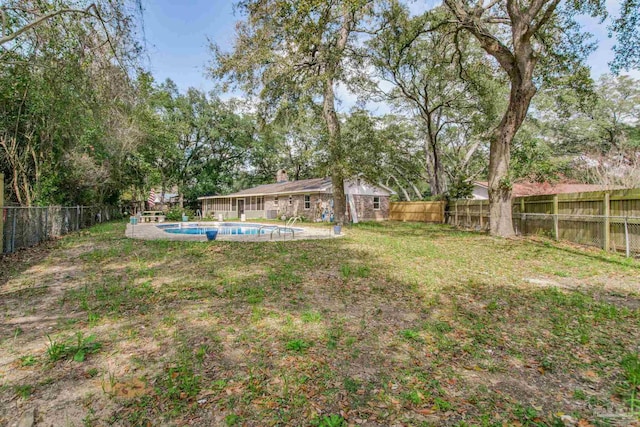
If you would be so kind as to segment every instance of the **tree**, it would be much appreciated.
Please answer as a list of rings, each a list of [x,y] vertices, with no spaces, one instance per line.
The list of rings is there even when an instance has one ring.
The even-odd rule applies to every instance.
[[[581,64],[585,56],[594,46],[587,43],[587,34],[582,33],[574,17],[581,13],[604,17],[606,13],[604,0],[574,1],[562,3],[558,0],[533,0],[525,3],[515,0],[495,0],[478,2],[467,0],[443,0],[446,6],[455,17],[454,22],[459,29],[470,33],[477,39],[483,49],[496,60],[508,77],[510,85],[509,104],[499,124],[492,133],[490,140],[489,171],[490,227],[491,235],[510,236],[514,234],[511,215],[511,182],[509,176],[510,151],[512,143],[526,116],[532,99],[537,91],[536,80],[552,81],[560,74],[574,74],[574,84],[588,75]],[[624,0],[621,18],[615,22],[614,29],[621,35],[618,39],[622,46],[632,49],[620,66],[632,65],[640,56],[640,49],[630,43],[638,37],[634,34],[640,24],[637,0]],[[619,53],[625,51],[618,46]]]
[[[483,135],[495,121],[495,91],[491,92],[491,102],[482,102],[482,97],[490,98],[491,77],[481,65],[482,59],[479,50],[466,40],[466,34],[457,34],[443,24],[433,31],[425,31],[425,27],[435,27],[446,18],[446,10],[435,11],[411,18],[406,7],[397,2],[393,1],[380,18],[383,28],[368,43],[368,56],[376,72],[374,78],[391,84],[392,90],[383,91],[378,83],[375,92],[393,103],[398,111],[412,111],[421,126],[424,138],[423,153],[432,196],[440,196],[446,194],[448,182],[460,182],[467,178],[467,167],[484,140]]]
[[[425,158],[421,155],[422,149],[413,121],[392,115],[388,115],[381,117],[375,117],[363,109],[355,108],[343,119],[343,140],[346,170],[350,176],[363,176],[368,182],[379,183],[397,190],[403,200],[422,199],[428,178],[425,174]]]
[[[638,80],[628,76],[614,76],[605,74],[598,79],[592,92],[584,104],[572,94],[561,94],[560,98],[563,103],[558,103],[557,90],[552,94],[542,92],[535,99],[532,113],[523,127],[524,133],[539,142],[536,146],[529,145],[530,150],[536,150],[529,153],[526,160],[520,155],[517,163],[522,165],[526,162],[542,173],[549,167],[567,165],[563,173],[572,178],[604,185],[632,187],[637,185],[640,141],[640,89]],[[546,159],[535,155],[544,153]]]
[[[237,8],[246,16],[246,20],[238,23],[234,50],[230,53],[223,53],[217,46],[213,46],[214,58],[213,75],[218,78],[225,78],[251,94],[258,94],[266,103],[265,112],[278,111],[300,102],[319,100],[327,135],[327,149],[333,187],[335,219],[339,225],[345,221],[346,203],[343,184],[345,177],[341,139],[341,128],[336,108],[336,85],[346,79],[346,64],[356,43],[357,26],[369,11],[370,6],[366,0],[344,0],[329,2],[322,0],[246,0],[238,3]]]
[[[272,182],[277,171],[281,169],[288,170],[290,178],[296,180],[316,177],[323,172],[323,163],[326,158],[326,134],[323,123],[317,119],[319,115],[316,106],[312,105],[299,105],[295,108],[282,114],[275,120],[269,123],[263,123],[258,132],[258,138],[255,144],[250,148],[250,160],[253,171],[253,178],[248,185]]]
[[[11,35],[11,40],[0,45],[0,59],[3,65],[0,69],[0,167],[10,178],[9,197],[23,206],[37,203],[98,203],[116,198],[122,182],[121,170],[124,148],[131,138],[124,138],[125,134],[135,138],[135,127],[127,118],[133,99],[129,75],[139,51],[132,29],[133,21],[120,2],[107,2],[100,12],[109,18],[97,26],[96,21],[75,19],[72,14],[61,13],[43,20],[23,31],[18,31],[29,16],[43,16],[54,10],[88,7],[80,2],[60,1],[54,2],[15,1],[4,2],[2,9],[2,36]]]

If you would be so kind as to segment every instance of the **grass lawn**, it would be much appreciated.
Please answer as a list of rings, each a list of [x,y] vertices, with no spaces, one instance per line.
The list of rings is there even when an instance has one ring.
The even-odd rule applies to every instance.
[[[640,262],[543,240],[499,239],[434,225],[388,223],[353,226],[342,239],[270,243],[137,241],[124,238],[124,225],[111,222],[0,260],[0,426],[14,422],[23,411],[35,407],[42,425],[169,425],[432,426],[575,426],[637,424],[640,407]]]

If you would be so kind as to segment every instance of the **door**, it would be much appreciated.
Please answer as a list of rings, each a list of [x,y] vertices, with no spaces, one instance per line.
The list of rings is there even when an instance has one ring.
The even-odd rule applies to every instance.
[[[238,217],[242,217],[240,216],[245,213],[244,206],[245,208],[245,200],[243,199],[238,199],[237,202],[237,209]]]

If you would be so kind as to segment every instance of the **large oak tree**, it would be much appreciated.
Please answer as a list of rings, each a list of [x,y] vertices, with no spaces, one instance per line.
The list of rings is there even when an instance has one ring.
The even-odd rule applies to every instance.
[[[346,80],[348,61],[357,44],[357,26],[369,9],[369,2],[362,0],[245,0],[237,4],[237,10],[246,17],[237,24],[236,40],[232,52],[226,54],[217,46],[213,46],[214,56],[213,75],[229,82],[253,95],[258,95],[264,103],[266,113],[273,113],[298,102],[318,102],[321,106],[322,115],[327,131],[327,150],[329,154],[329,172],[332,179],[336,222],[341,225],[345,219],[346,203],[343,184],[345,178],[344,153],[341,137],[341,126],[336,110],[336,89],[338,84]]]
[[[526,116],[532,99],[536,93],[540,82],[553,80],[561,74],[578,77],[586,75],[582,62],[594,46],[589,43],[588,35],[582,31],[576,19],[581,13],[604,19],[607,14],[604,0],[571,1],[551,0],[444,0],[444,4],[453,14],[455,23],[459,29],[473,35],[488,54],[495,59],[508,77],[510,84],[509,104],[501,120],[490,137],[489,182],[490,214],[490,232],[495,235],[510,236],[514,234],[511,212],[511,182],[509,176],[510,151],[512,143]],[[640,2],[636,0],[624,0],[619,18],[614,21],[612,28],[619,36],[615,51],[620,54],[613,65],[616,69],[639,65],[638,28],[640,24]]]

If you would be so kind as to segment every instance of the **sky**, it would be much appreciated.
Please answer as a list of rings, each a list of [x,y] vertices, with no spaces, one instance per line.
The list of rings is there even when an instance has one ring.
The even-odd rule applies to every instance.
[[[206,74],[206,68],[211,56],[208,39],[225,48],[231,48],[236,24],[239,17],[233,14],[233,2],[220,0],[143,0],[144,9],[144,33],[148,55],[146,65],[159,83],[170,77],[183,92],[190,87],[207,91],[214,90],[214,83]],[[603,73],[608,72],[608,62],[613,59],[612,47],[615,41],[608,38],[605,25],[598,24],[597,20],[586,18],[582,20],[586,30],[592,33],[599,42],[599,49],[591,55],[587,62],[596,78]],[[348,110],[357,101],[355,96],[340,88],[337,95],[344,100],[339,110]],[[606,3],[610,12],[616,13],[618,1],[610,0]],[[417,9],[433,0],[419,1],[412,3],[412,9]],[[631,73],[635,78],[640,78],[640,72],[636,71]],[[381,108],[371,104],[371,108]]]

